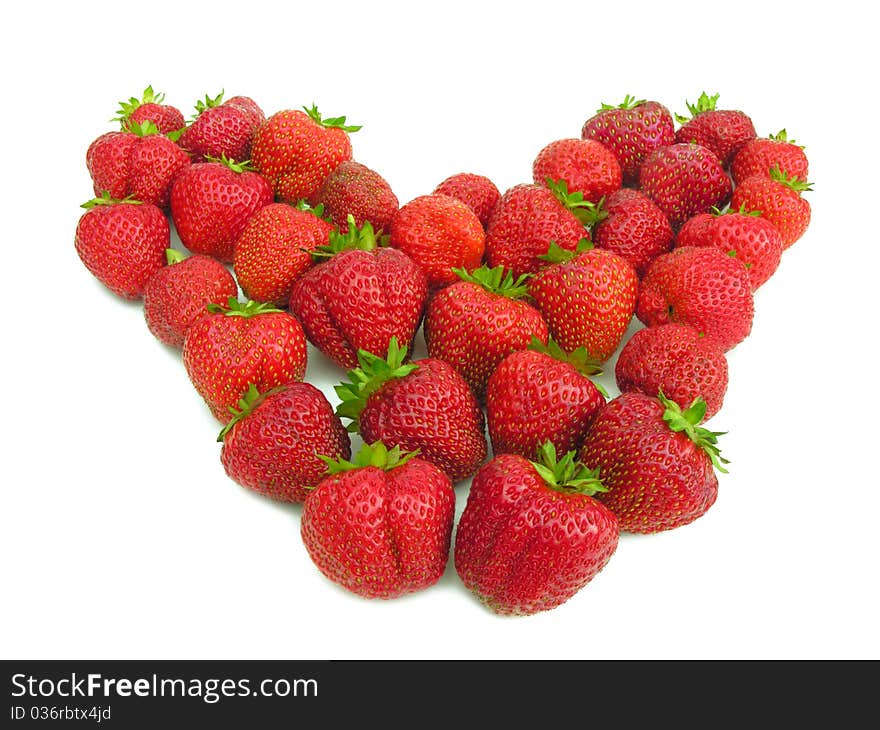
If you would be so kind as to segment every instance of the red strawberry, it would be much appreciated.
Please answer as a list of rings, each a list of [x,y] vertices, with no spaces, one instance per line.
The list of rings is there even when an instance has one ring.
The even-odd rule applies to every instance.
[[[352,157],[352,148],[348,133],[358,131],[360,126],[345,125],[346,117],[324,119],[314,105],[304,111],[288,110],[276,113],[258,129],[253,142],[252,157],[256,168],[270,181],[276,196],[280,200],[293,203],[301,199],[309,199],[315,195],[328,175],[334,171],[338,165]]]
[[[736,188],[731,203],[732,207],[750,212],[757,211],[774,225],[779,231],[784,249],[789,247],[805,233],[810,223],[811,209],[809,202],[802,197],[801,193],[812,190],[811,184],[793,177],[789,179],[775,167],[769,177],[762,175],[755,175],[742,181]]]
[[[151,121],[140,124],[132,124],[124,131],[107,133],[94,140],[88,148],[86,160],[96,195],[108,190],[111,197],[118,199],[130,196],[145,203],[150,203],[164,209],[167,205],[171,186],[175,177],[182,169],[190,164],[189,156],[166,136],[158,133],[158,129]]]
[[[306,499],[301,522],[302,540],[313,562],[327,578],[362,597],[388,599],[430,587],[440,579],[447,563],[454,515],[455,494],[449,479],[440,469],[411,452],[402,454],[398,448],[388,450],[381,442],[362,447],[354,462],[326,459],[330,473]]]
[[[399,206],[399,202],[387,181],[380,175],[366,166],[352,160],[342,161],[328,176],[311,200],[313,206],[323,205],[324,214],[344,233],[348,230],[348,215],[353,216],[356,226],[360,227],[368,222],[377,230],[387,230]]]
[[[272,203],[261,208],[248,220],[235,246],[233,261],[234,271],[242,290],[249,298],[282,306],[288,303],[293,282],[312,266],[311,252],[320,246],[327,246],[333,226],[310,211],[298,209],[283,203]]]
[[[670,323],[640,330],[634,333],[621,350],[616,366],[616,381],[621,392],[637,391],[655,397],[659,391],[685,409],[700,396],[707,404],[705,419],[711,418],[721,408],[728,383],[728,366],[723,350],[688,325]]]
[[[624,182],[632,184],[637,180],[641,163],[655,148],[674,144],[674,128],[672,116],[666,107],[654,101],[636,100],[628,95],[619,107],[603,104],[596,114],[585,122],[582,131],[583,139],[592,139],[602,144],[614,154],[621,167]]]
[[[483,266],[470,273],[462,269],[455,270],[461,280],[437,292],[430,300],[426,314],[424,332],[429,356],[448,362],[461,374],[479,399],[483,396],[488,378],[497,365],[510,353],[527,347],[534,336],[546,344],[548,333],[547,326],[538,310],[521,300],[528,292],[524,276],[514,279],[511,273],[500,266],[492,269]]]
[[[432,194],[418,197],[402,207],[393,218],[390,233],[391,245],[403,251],[421,267],[428,279],[429,287],[438,288],[452,283],[457,280],[453,268],[463,268],[470,271],[480,266],[485,249],[485,233],[477,216],[465,203],[445,195]]]
[[[552,264],[537,274],[529,283],[529,292],[548,325],[551,337],[568,353],[584,346],[591,359],[602,363],[612,355],[620,343],[633,316],[639,283],[635,269],[623,258],[608,250],[579,247],[577,252],[566,251],[553,245],[545,258]]]
[[[597,141],[590,139],[565,139],[552,142],[543,148],[533,162],[533,176],[536,184],[544,184],[561,180],[565,182],[569,191],[582,193],[584,199],[594,203],[620,188],[622,180],[621,167],[613,153]]]
[[[396,338],[392,338],[386,360],[362,350],[358,354],[360,367],[349,372],[349,380],[334,388],[342,403],[336,408],[339,415],[352,421],[348,428],[352,431],[358,430],[366,443],[380,440],[408,451],[419,450],[421,457],[442,469],[455,482],[472,475],[486,456],[487,446],[484,434],[484,418],[475,397],[462,377],[452,366],[442,360],[427,358],[403,366],[406,348],[399,348]]]
[[[167,266],[159,270],[148,280],[143,293],[145,319],[150,332],[162,342],[170,346],[179,348],[183,345],[185,334],[195,321],[206,313],[208,304],[222,304],[237,296],[238,289],[235,280],[226,268],[212,257],[197,255],[186,258],[181,252],[168,248],[166,252]]]
[[[749,275],[744,263],[715,248],[682,247],[660,256],[652,262],[642,280],[636,310],[637,317],[649,327],[673,322],[688,324],[725,351],[731,349],[748,335],[751,329],[754,309]]]
[[[615,515],[593,496],[604,488],[595,473],[574,460],[574,453],[570,452],[557,462],[555,449],[549,443],[541,452],[541,460],[533,462],[514,454],[500,454],[480,469],[473,481],[465,508],[457,528],[455,544],[455,567],[464,584],[479,600],[496,613],[506,615],[528,615],[554,608],[571,598],[607,564],[617,547],[619,530]]]
[[[350,441],[347,431],[322,392],[312,385],[304,382],[291,382],[261,393],[252,383],[234,411],[233,417],[220,433],[218,441],[222,442],[221,461],[228,476],[241,485],[271,498],[288,502],[303,502],[310,489],[316,486],[326,475],[326,464],[318,455],[333,458],[350,458]]]
[[[484,228],[488,225],[489,218],[500,196],[498,189],[490,179],[484,176],[470,173],[458,173],[447,178],[437,186],[433,193],[447,195],[463,202],[474,211]]]
[[[567,355],[552,339],[544,346],[533,340],[530,349],[514,352],[503,360],[489,378],[486,396],[487,421],[494,454],[513,453],[533,459],[543,443],[550,441],[560,453],[580,448],[591,418],[605,403],[603,393],[587,376],[599,372],[582,347]]]
[[[639,189],[652,199],[667,217],[675,229],[691,216],[701,212],[706,212],[713,206],[719,206],[730,197],[731,183],[718,158],[712,151],[698,144],[679,143],[656,149],[641,166],[639,177]]]
[[[599,470],[607,490],[598,497],[617,516],[621,530],[636,533],[654,533],[688,524],[704,514],[717,499],[718,483],[713,466],[725,472],[717,445],[718,434],[699,426],[705,413],[706,403],[699,399],[686,410],[661,395],[657,398],[634,392],[624,393],[608,403],[593,420],[580,453],[581,462]]]
[[[150,85],[144,91],[140,100],[133,96],[127,101],[120,101],[119,116],[113,121],[120,121],[123,131],[130,125],[141,125],[147,122],[152,122],[158,129],[159,133],[166,135],[182,130],[185,125],[183,114],[175,107],[163,103],[165,94],[161,93],[155,93]]]
[[[704,146],[713,152],[724,166],[728,165],[738,150],[746,143],[757,136],[751,119],[741,111],[725,110],[715,110],[719,94],[709,97],[704,91],[695,104],[686,103],[691,116],[676,115],[677,121],[683,125],[675,134],[676,143],[694,143]]]
[[[179,140],[180,145],[191,153],[195,160],[226,157],[238,161],[244,161],[250,158],[252,144],[256,131],[265,121],[265,117],[259,106],[249,97],[238,96],[223,101],[224,92],[222,91],[216,98],[206,96],[204,101],[198,101],[195,108],[197,113],[195,119],[184,131]]]
[[[346,234],[331,232],[327,250],[318,249],[314,255],[331,256],[307,271],[293,283],[288,308],[302,323],[309,340],[336,363],[345,368],[354,368],[358,366],[357,351],[363,349],[375,355],[387,353],[392,336],[410,347],[421,320],[427,296],[427,280],[421,269],[403,252],[392,248],[379,247],[372,227],[368,222],[361,228],[354,227],[353,219]]]
[[[183,361],[190,379],[215,416],[225,424],[230,418],[229,410],[243,398],[252,384],[261,392],[289,382],[302,380],[306,370],[307,354],[306,340],[301,327],[295,317],[272,307],[252,301],[240,303],[231,296],[226,307],[208,305],[209,313],[196,321],[186,333],[183,349]]]
[[[87,211],[80,219],[76,227],[75,244],[78,255],[88,270],[114,293],[121,297],[132,300],[141,298],[148,280],[166,264],[165,251],[170,246],[170,232],[168,222],[161,210],[155,206],[130,199],[116,200],[106,194],[101,198],[92,200],[82,205]]]
[[[731,173],[735,182],[739,184],[752,175],[770,176],[770,170],[775,167],[788,177],[794,177],[805,182],[808,178],[808,161],[803,147],[796,144],[795,140],[788,140],[785,128],[778,133],[767,138],[756,138],[743,145],[734,157],[731,166]]]

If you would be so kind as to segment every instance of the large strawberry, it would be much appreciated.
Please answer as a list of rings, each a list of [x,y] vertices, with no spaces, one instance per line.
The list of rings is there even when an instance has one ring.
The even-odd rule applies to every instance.
[[[776,168],[787,177],[807,181],[809,165],[804,149],[793,140],[789,140],[785,128],[778,133],[767,138],[756,138],[743,145],[734,157],[731,166],[731,174],[737,185],[753,175],[770,176],[771,169]]]
[[[500,193],[497,187],[488,177],[471,173],[457,173],[443,180],[433,192],[450,196],[463,202],[474,211],[484,228],[488,225],[489,219],[494,208],[500,197]]]
[[[118,116],[114,121],[120,121],[123,130],[129,125],[140,125],[146,122],[153,122],[161,134],[168,135],[182,130],[186,124],[183,115],[176,107],[164,103],[164,93],[156,93],[149,85],[144,91],[141,98],[131,97],[126,101],[121,101]]]
[[[547,342],[548,329],[540,313],[523,299],[528,293],[525,275],[516,279],[501,266],[491,269],[483,266],[470,273],[462,269],[455,270],[461,280],[437,292],[430,300],[426,313],[424,331],[429,356],[444,360],[456,368],[479,398],[483,396],[488,378],[498,364],[510,353],[527,347],[534,336],[542,342]]]
[[[677,121],[683,125],[676,133],[676,142],[685,143],[695,143],[706,147],[716,155],[723,165],[727,166],[738,150],[745,144],[757,136],[751,119],[741,111],[716,109],[718,94],[709,97],[704,91],[695,104],[686,103],[690,116],[676,115]]]
[[[368,222],[361,228],[354,227],[353,219],[346,234],[331,231],[328,246],[314,251],[320,262],[293,282],[288,308],[302,323],[308,339],[326,355],[342,367],[355,368],[358,364],[357,352],[361,349],[382,357],[387,352],[392,337],[410,347],[421,321],[427,296],[427,280],[421,269],[403,252],[393,248],[379,247],[372,227]]]
[[[528,615],[557,607],[575,595],[607,564],[617,547],[619,532],[616,516],[593,496],[604,489],[596,472],[575,461],[573,451],[558,460],[553,445],[542,447],[539,460],[531,461],[516,454],[500,454],[482,467],[473,480],[466,506],[458,525],[455,543],[455,567],[464,584],[481,602],[498,614]]]
[[[291,382],[261,393],[252,383],[217,439],[222,442],[221,461],[228,476],[241,485],[278,501],[301,502],[326,474],[326,464],[319,456],[348,459],[351,454],[349,435],[323,393],[314,386],[303,382]]]
[[[302,540],[313,562],[326,577],[362,597],[388,599],[427,588],[436,583],[443,574],[448,559],[454,514],[455,493],[449,479],[440,469],[412,452],[404,453],[398,448],[387,449],[381,442],[363,446],[354,461],[326,458],[329,473],[306,499],[301,522]]]
[[[784,249],[789,247],[805,233],[809,225],[811,217],[811,208],[809,202],[802,197],[802,193],[812,190],[812,184],[795,177],[787,177],[776,168],[772,168],[769,178],[762,174],[754,175],[744,180],[736,187],[730,206],[747,212],[756,211],[773,224],[779,231]]]
[[[347,160],[340,163],[336,168],[325,180],[310,202],[315,206],[322,205],[324,213],[344,234],[348,229],[348,217],[352,216],[357,227],[369,222],[375,230],[387,230],[399,207],[399,201],[388,183],[379,173],[353,160]]]
[[[179,140],[180,145],[191,153],[195,160],[226,157],[238,161],[244,161],[250,159],[252,142],[257,129],[265,122],[265,117],[259,106],[250,97],[238,96],[223,101],[224,91],[216,97],[212,98],[206,95],[205,100],[196,102],[196,118],[184,131]]]
[[[589,467],[598,469],[607,491],[599,495],[599,499],[616,514],[621,530],[637,533],[654,533],[688,524],[704,514],[717,499],[718,483],[714,468],[725,471],[717,444],[719,433],[709,431],[699,425],[705,415],[706,403],[698,399],[686,411],[662,395],[655,397],[629,391],[612,400],[597,414],[590,427],[580,453],[580,460]]]
[[[620,188],[622,180],[621,167],[615,155],[601,143],[591,139],[562,139],[550,143],[539,152],[533,163],[533,177],[536,184],[542,185],[550,181],[565,181],[568,191],[581,193],[584,200],[595,203]]]

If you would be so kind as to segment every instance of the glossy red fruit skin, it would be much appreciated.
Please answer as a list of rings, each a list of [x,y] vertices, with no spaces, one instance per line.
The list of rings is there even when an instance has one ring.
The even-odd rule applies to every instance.
[[[308,270],[293,283],[288,308],[302,323],[309,341],[341,367],[351,369],[358,367],[357,350],[362,349],[381,357],[385,356],[392,336],[409,349],[421,322],[428,291],[426,277],[420,268],[403,252],[393,248],[381,248],[374,251],[353,250],[343,251]]]
[[[640,393],[630,392],[621,395],[609,402],[593,419],[579,456],[580,460],[591,468],[598,468],[603,483],[609,490],[597,496],[617,517],[621,531],[647,534],[671,529],[688,524],[704,514],[716,501],[718,489],[718,481],[711,461],[707,454],[683,433],[672,431],[663,419],[664,408],[657,399]]]
[[[149,121],[154,123],[161,134],[166,135],[181,129],[185,126],[185,120],[181,111],[170,105],[152,103],[140,104],[129,116],[128,120],[135,124],[143,124]]]
[[[171,189],[170,202],[171,215],[182,243],[194,253],[212,256],[226,263],[232,262],[235,244],[251,216],[258,210],[273,202],[272,191],[265,179],[255,172],[244,171],[238,174],[223,163],[207,162],[192,164],[178,175]]]
[[[699,113],[676,132],[675,138],[676,142],[685,144],[694,142],[707,148],[715,154],[724,166],[728,166],[733,157],[743,145],[757,136],[751,119],[743,112],[732,110],[712,110]]]
[[[220,158],[224,156],[237,162],[243,162],[250,159],[252,143],[256,131],[265,121],[265,117],[259,106],[250,97],[232,97],[219,105],[205,109],[186,129],[179,139],[179,146],[190,152],[194,160],[200,161],[208,157]]]
[[[762,175],[770,178],[770,170],[776,167],[788,177],[796,177],[803,181],[808,180],[809,164],[803,148],[791,142],[764,138],[756,138],[743,145],[733,158],[731,165],[731,174],[737,186],[752,175]]]
[[[206,314],[208,304],[225,304],[230,297],[236,297],[238,290],[235,280],[226,268],[215,259],[201,255],[194,255],[184,260],[159,270],[148,280],[143,295],[145,320],[150,331],[158,340],[172,347],[182,348],[185,334],[195,321]]]
[[[619,532],[617,520],[613,513],[593,497],[577,493],[563,493],[548,487],[530,462],[519,455],[502,453],[482,467],[475,476],[456,533],[454,557],[456,570],[463,582],[488,608],[501,615],[529,615],[554,608],[571,598],[605,566],[617,547]]]
[[[536,184],[544,185],[548,179],[552,181],[565,180],[569,192],[581,192],[585,200],[596,203],[602,198],[610,195],[622,186],[622,174],[620,165],[614,154],[599,142],[591,139],[562,139],[550,143],[539,152],[533,163],[533,179]]]
[[[324,205],[324,213],[337,227],[343,233],[349,231],[348,215],[352,215],[358,228],[366,222],[370,222],[376,231],[389,230],[391,222],[399,207],[399,202],[390,185],[379,173],[353,160],[344,160],[328,176],[310,202],[313,206]]]
[[[449,478],[433,464],[416,457],[387,472],[372,466],[332,475],[324,479],[306,499],[301,522],[301,533],[304,544],[313,562],[327,578],[362,597],[388,599],[430,587],[442,577],[448,559],[454,513],[455,494]]]
[[[698,396],[707,403],[705,419],[709,419],[721,409],[728,382],[728,365],[723,350],[688,325],[671,323],[636,331],[622,348],[616,364],[616,381],[621,392],[640,392],[654,397],[660,391],[685,411]]]
[[[758,211],[778,229],[784,250],[801,238],[808,228],[811,217],[811,208],[809,202],[798,193],[780,182],[761,175],[754,175],[743,181],[734,191],[731,207],[738,209],[744,206],[746,211]]]
[[[347,459],[351,456],[350,439],[347,431],[322,392],[312,385],[304,382],[292,382],[269,394],[243,419],[235,423],[225,437],[221,453],[221,461],[228,476],[242,486],[273,499],[286,502],[303,502],[308,494],[326,475],[327,464],[315,455]]]
[[[166,265],[165,250],[170,246],[170,229],[166,218],[160,209],[150,204],[139,204],[120,203],[113,205],[99,205],[85,212],[77,224],[75,239],[76,250],[85,267],[100,281],[115,294],[125,299],[134,300],[140,299],[150,278]]]
[[[447,195],[463,202],[474,211],[484,228],[488,225],[489,218],[500,197],[500,193],[497,187],[488,177],[471,173],[458,173],[447,178],[438,185],[433,193]]]
[[[723,350],[728,351],[748,336],[751,329],[754,307],[748,271],[742,262],[721,252],[717,248],[681,247],[661,256],[653,261],[641,283],[635,315],[646,325],[651,327],[673,322],[690,325]]]
[[[486,409],[488,428],[494,454],[515,453],[530,459],[536,458],[540,446],[547,441],[552,441],[558,454],[579,449],[591,419],[604,404],[605,399],[593,383],[570,364],[562,362],[546,354],[530,350],[522,350],[511,354],[502,361],[489,378],[486,394]]]

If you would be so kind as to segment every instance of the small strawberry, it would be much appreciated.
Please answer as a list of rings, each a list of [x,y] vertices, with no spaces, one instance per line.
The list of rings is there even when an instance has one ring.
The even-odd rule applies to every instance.
[[[454,516],[455,494],[449,478],[433,464],[418,457],[417,452],[402,453],[398,447],[388,449],[380,442],[363,446],[354,461],[326,458],[329,473],[307,497],[302,515],[301,533],[304,544],[313,562],[326,577],[356,594],[366,598],[390,599],[430,587],[440,579],[447,564]]]
[[[448,362],[461,374],[478,398],[482,398],[488,378],[497,365],[510,353],[528,347],[533,336],[546,343],[548,335],[547,325],[537,310],[521,299],[527,295],[526,275],[517,278],[500,266],[492,269],[482,266],[470,273],[462,269],[454,270],[461,280],[437,292],[430,300],[426,313],[424,331],[429,356]]]
[[[232,261],[235,245],[249,219],[256,211],[273,202],[272,191],[266,180],[246,165],[224,158],[193,164],[182,171],[172,185],[170,200],[171,215],[182,243],[193,253],[209,255],[227,263]]]
[[[421,269],[402,251],[380,246],[369,222],[357,228],[352,217],[346,235],[331,230],[328,247],[316,249],[313,255],[321,261],[293,282],[288,308],[301,322],[309,340],[336,363],[345,368],[355,368],[358,364],[357,351],[361,349],[378,356],[387,353],[391,338],[410,346],[420,325],[427,296],[427,280]]]
[[[762,174],[752,176],[744,180],[736,187],[730,206],[748,212],[756,211],[773,224],[779,231],[784,249],[788,248],[806,232],[811,218],[811,208],[809,202],[802,197],[802,193],[812,191],[812,184],[794,177],[787,177],[776,168],[772,168],[769,178]]]
[[[754,307],[749,275],[744,263],[713,247],[682,247],[660,256],[651,263],[641,283],[636,310],[637,317],[649,327],[673,322],[689,325],[726,352],[748,336],[751,329]]]
[[[426,274],[430,288],[435,289],[452,283],[458,279],[452,269],[461,268],[471,271],[480,265],[485,249],[485,232],[475,213],[464,202],[445,195],[433,194],[418,197],[403,206],[393,218],[390,233],[390,242],[393,247],[400,249],[419,265]]]
[[[533,163],[533,176],[536,184],[542,185],[549,181],[565,181],[568,191],[581,193],[584,200],[596,203],[603,197],[610,195],[621,187],[622,178],[621,167],[614,153],[597,141],[590,139],[562,139],[550,143],[539,152]]]
[[[165,251],[170,246],[170,232],[168,222],[161,210],[153,205],[130,199],[118,200],[105,193],[102,197],[91,200],[81,206],[87,211],[79,220],[76,230],[75,245],[77,253],[88,270],[117,296],[133,300],[141,298],[148,280],[166,264]]]
[[[465,381],[453,367],[442,360],[427,358],[403,365],[407,349],[399,347],[396,338],[391,339],[386,360],[362,350],[358,352],[359,367],[349,372],[349,381],[336,386],[335,391],[342,401],[336,409],[339,415],[352,421],[348,427],[350,431],[359,431],[365,442],[382,441],[409,451],[419,449],[422,458],[438,466],[455,482],[473,474],[486,455],[487,447],[484,431],[484,418],[476,399]]]
[[[808,178],[808,162],[804,149],[793,140],[789,140],[785,128],[778,133],[767,138],[756,138],[743,145],[734,157],[731,166],[731,174],[736,184],[740,184],[749,177],[756,175],[769,176],[771,169],[777,168],[787,177],[793,177],[805,182]]]
[[[717,445],[718,433],[700,427],[706,408],[705,402],[699,399],[684,411],[678,405],[661,394],[657,398],[638,393],[624,393],[608,403],[593,420],[580,453],[580,461],[600,472],[607,491],[599,495],[599,499],[617,516],[621,530],[634,533],[653,533],[685,525],[704,515],[717,499],[718,483],[713,466],[724,472],[725,459],[721,457]]]
[[[205,99],[196,103],[196,118],[183,132],[179,140],[180,146],[190,152],[196,161],[208,158],[227,158],[238,161],[248,160],[251,155],[252,142],[257,129],[265,122],[265,117],[259,106],[250,97],[238,96],[223,101],[224,92],[213,98],[206,95]]]
[[[473,481],[456,534],[454,559],[456,569],[465,586],[492,611],[504,615],[529,615],[557,607],[572,597],[601,571],[616,550],[620,533],[615,515],[593,496],[605,490],[596,473],[575,460],[573,451],[558,460],[553,445],[542,447],[539,461],[530,461],[516,454],[499,454],[479,470]]]
[[[164,104],[164,93],[155,93],[149,85],[144,91],[141,98],[132,97],[128,100],[119,102],[120,106],[117,117],[112,121],[120,121],[123,131],[130,125],[141,125],[147,122],[152,122],[157,127],[160,134],[167,135],[182,130],[186,124],[183,115],[176,107]]]
[[[238,404],[252,384],[261,392],[289,382],[302,380],[306,370],[307,352],[305,336],[296,318],[280,310],[252,301],[241,303],[231,296],[226,306],[208,305],[209,313],[196,321],[188,330],[183,344],[183,361],[191,381],[218,420],[227,423],[230,417],[229,408]]]
[[[351,457],[350,436],[322,392],[312,385],[304,382],[292,382],[271,389],[261,394],[252,383],[236,408],[230,408],[231,418],[216,440],[223,443],[221,461],[228,476],[240,485],[274,499],[289,502],[303,502],[308,494],[326,475],[326,464],[318,455],[334,459]]]
[[[352,160],[342,161],[328,176],[310,202],[315,206],[323,205],[324,213],[337,227],[344,234],[348,229],[348,216],[352,216],[356,226],[360,227],[369,222],[376,231],[387,230],[395,214],[399,208],[399,202],[387,181],[380,175],[366,166]]]
[[[447,178],[438,185],[433,193],[447,195],[463,202],[474,211],[484,228],[488,225],[489,219],[494,208],[500,197],[500,192],[494,183],[487,177],[471,173],[458,173]]]
[[[636,331],[622,348],[616,364],[616,381],[621,392],[637,391],[653,397],[661,392],[685,409],[699,397],[706,402],[706,420],[716,414],[722,405],[728,382],[728,367],[724,351],[689,325],[670,323]]]
[[[719,94],[709,96],[703,91],[696,104],[686,103],[691,116],[676,115],[676,120],[683,125],[676,133],[675,140],[680,143],[694,143],[704,146],[713,152],[725,167],[729,164],[736,153],[743,145],[757,136],[751,119],[741,111],[725,110],[717,110],[716,106]]]

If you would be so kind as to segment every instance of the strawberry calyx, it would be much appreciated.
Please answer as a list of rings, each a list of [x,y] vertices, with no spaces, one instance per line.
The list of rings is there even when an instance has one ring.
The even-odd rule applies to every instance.
[[[798,193],[805,192],[813,192],[812,183],[802,180],[795,175],[787,176],[778,166],[774,166],[769,170],[770,178],[790,189]]]
[[[193,119],[197,118],[200,114],[208,109],[222,105],[225,90],[222,90],[217,96],[213,98],[206,94],[204,100],[198,100],[195,105],[196,114],[194,115]]]
[[[549,487],[562,493],[578,493],[590,496],[600,492],[607,492],[608,490],[599,478],[599,470],[589,468],[581,462],[576,460],[577,451],[568,451],[562,458],[557,460],[556,448],[551,441],[547,441],[538,448],[538,461],[529,461],[535,469]]]
[[[491,268],[483,265],[470,272],[463,268],[453,268],[452,271],[463,281],[478,285],[487,291],[514,300],[520,299],[528,295],[528,287],[526,283],[533,275],[527,272],[514,279],[513,270],[507,269],[502,265]]]
[[[566,352],[551,336],[546,344],[533,335],[527,349],[541,353],[561,362],[571,365],[582,375],[591,379],[594,385],[606,399],[610,396],[602,385],[592,380],[591,376],[597,376],[603,373],[600,361],[590,355],[583,345],[570,352]]]
[[[708,455],[714,467],[724,474],[729,472],[722,466],[730,461],[721,456],[717,443],[718,437],[723,435],[727,432],[714,432],[700,426],[705,416],[707,405],[703,397],[697,397],[686,410],[682,410],[677,403],[666,398],[661,389],[656,396],[664,407],[663,419],[672,431],[679,433],[683,433]]]
[[[185,260],[188,257],[182,252],[171,248],[167,248],[165,252],[166,257],[166,261],[169,266],[179,263]]]
[[[228,157],[223,152],[220,157],[209,156],[205,156],[205,161],[222,164],[231,170],[236,173],[252,172],[257,169],[251,165],[251,160],[237,161]]]
[[[217,438],[217,442],[223,442],[228,434],[237,423],[245,418],[253,412],[260,403],[261,403],[269,396],[283,390],[284,386],[277,386],[261,393],[259,391],[254,383],[250,383],[248,389],[242,398],[237,402],[238,408],[229,405],[227,409],[232,417],[229,421],[219,433]]]
[[[346,116],[328,118],[324,119],[318,109],[314,102],[311,107],[302,107],[312,121],[325,128],[338,128],[345,132],[350,133],[355,132],[361,129],[363,125],[346,125]]]
[[[603,102],[597,112],[598,113],[609,110],[620,109],[628,110],[643,104],[647,103],[645,99],[636,100],[636,98],[627,94],[621,104],[617,105],[610,105]]]
[[[319,246],[309,251],[315,260],[320,260],[332,257],[336,254],[346,250],[358,250],[371,251],[383,245],[381,238],[377,237],[374,229],[370,221],[365,221],[363,225],[358,227],[352,214],[347,214],[348,230],[344,233],[334,230],[329,233],[329,241],[327,245]]]
[[[545,181],[545,185],[563,206],[568,210],[586,227],[592,227],[608,216],[608,212],[604,210],[604,197],[597,203],[585,200],[582,191],[569,191],[566,181],[562,179],[554,180],[548,177]]]
[[[567,262],[575,258],[580,254],[586,251],[593,249],[594,245],[590,239],[586,238],[582,238],[578,243],[574,250],[565,249],[559,246],[555,241],[551,240],[549,243],[547,253],[537,256],[538,259],[554,264],[563,263]]]
[[[705,92],[702,92],[695,105],[685,101],[687,108],[690,113],[690,117],[678,114],[675,115],[676,120],[681,124],[685,124],[698,115],[702,113],[715,110],[720,94],[717,93],[709,97]]]
[[[124,124],[131,115],[135,111],[141,106],[147,104],[161,104],[165,97],[165,93],[155,93],[150,84],[144,91],[141,98],[131,97],[126,101],[124,100],[119,102],[118,116],[110,121],[120,121]]]
[[[767,139],[778,142],[782,142],[796,146],[803,150],[807,148],[806,147],[797,143],[795,139],[789,139],[787,133],[786,129],[782,128],[778,133],[774,134],[770,134]]]
[[[129,119],[122,122],[122,130],[140,137],[161,134],[156,124],[150,120],[146,120],[142,122],[133,122]]]
[[[420,453],[418,449],[411,451],[402,451],[398,445],[389,450],[382,441],[377,441],[370,444],[364,444],[352,461],[339,458],[334,458],[319,454],[315,455],[327,464],[326,474],[330,475],[359,469],[367,467],[375,467],[386,471],[390,471],[405,464]]]
[[[325,208],[323,203],[320,203],[314,206],[310,205],[305,199],[300,199],[293,205],[296,209],[313,214],[318,218],[332,223],[329,217],[325,216]]]
[[[738,209],[731,208],[729,204],[722,207],[712,206],[709,211],[712,216],[717,218],[726,215],[733,214],[737,214],[755,217],[759,217],[762,215],[761,211],[755,210],[747,210],[745,203],[742,203]]]
[[[100,197],[97,197],[83,203],[80,207],[88,210],[98,206],[108,206],[120,204],[143,205],[142,201],[136,199],[132,196],[128,196],[124,198],[113,198],[107,190],[102,192]]]
[[[227,316],[237,316],[248,318],[268,313],[283,312],[272,304],[249,300],[245,302],[239,302],[235,296],[230,296],[226,305],[214,303],[209,303],[206,307],[209,312],[217,314],[223,314]]]

